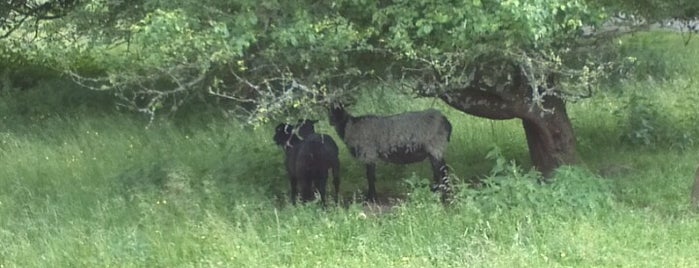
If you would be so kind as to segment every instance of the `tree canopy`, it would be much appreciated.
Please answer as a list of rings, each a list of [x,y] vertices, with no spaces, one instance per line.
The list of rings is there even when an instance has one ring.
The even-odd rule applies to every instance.
[[[184,96],[197,92],[210,93],[239,101],[253,103],[259,113],[299,103],[300,96],[329,94],[358,87],[354,82],[367,80],[413,82],[422,79],[453,85],[468,79],[469,72],[463,72],[465,68],[486,58],[526,63],[532,76],[542,68],[561,69],[566,63],[560,58],[575,48],[573,43],[584,25],[595,25],[605,18],[603,13],[583,1],[544,0],[536,1],[367,1],[358,0],[326,1],[192,1],[184,0],[167,2],[140,0],[136,1],[84,1],[62,20],[44,24],[40,40],[33,43],[44,54],[36,57],[54,62],[59,69],[69,72],[92,88],[122,91],[125,103],[148,112],[167,105],[163,101],[178,94]],[[87,62],[103,71],[102,76],[87,76],[79,70]],[[74,2],[57,1],[62,7]]]
[[[678,0],[674,3],[663,1],[548,0],[526,1],[517,0],[429,1],[379,1],[349,0],[327,1],[180,0],[167,2],[147,0],[117,1],[1,1],[0,25],[6,37],[21,28],[13,39],[21,39],[30,34],[37,35],[31,45],[18,45],[48,64],[72,75],[90,88],[116,91],[126,106],[150,113],[165,107],[173,107],[193,94],[215,95],[243,103],[263,120],[269,111],[279,111],[309,101],[322,101],[324,96],[346,95],[359,86],[359,81],[386,81],[406,85],[426,96],[463,87],[474,79],[476,69],[492,77],[482,77],[481,82],[497,87],[494,83],[512,76],[512,71],[502,72],[514,66],[521,69],[533,86],[546,85],[547,73],[557,73],[557,79],[570,82],[557,90],[567,96],[578,96],[586,91],[608,62],[597,60],[589,44],[600,45],[583,35],[583,28],[600,26],[613,13],[626,12],[654,20],[665,18],[696,18],[698,9],[695,1]],[[32,20],[35,24],[20,28],[26,20]],[[63,18],[47,22],[40,20]],[[488,66],[475,67],[486,62]]]

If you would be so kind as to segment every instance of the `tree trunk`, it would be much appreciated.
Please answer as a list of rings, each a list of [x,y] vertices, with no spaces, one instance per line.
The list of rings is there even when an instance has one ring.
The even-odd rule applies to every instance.
[[[497,120],[521,119],[525,134],[533,166],[546,178],[551,177],[557,167],[567,164],[577,163],[576,142],[574,132],[566,110],[566,104],[559,89],[557,74],[537,72],[531,65],[531,61],[516,61],[497,55],[484,54],[475,59],[465,70],[462,75],[446,79],[439,72],[429,73],[418,84],[418,92],[424,92],[423,96],[431,96],[440,98],[449,105],[467,114]]]
[[[444,102],[457,109],[471,115],[497,120],[504,120],[517,118],[521,119],[527,140],[531,159],[534,166],[546,178],[551,177],[556,168],[566,164],[573,164],[577,162],[576,143],[573,128],[567,113],[564,100],[550,95],[544,97],[543,105],[545,110],[531,103],[530,90],[522,90],[527,84],[520,84],[519,91],[512,93],[485,91],[478,89],[468,88],[438,95]]]
[[[521,117],[527,141],[531,159],[534,166],[547,178],[552,176],[555,169],[562,165],[577,163],[576,143],[572,125],[567,115],[565,104],[561,99],[555,98],[550,98],[545,101],[554,108],[553,113],[547,113],[542,116],[529,113]]]

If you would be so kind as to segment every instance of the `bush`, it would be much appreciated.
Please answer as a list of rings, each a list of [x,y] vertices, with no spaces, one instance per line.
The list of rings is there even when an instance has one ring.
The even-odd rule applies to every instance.
[[[484,186],[480,189],[465,188],[457,194],[458,205],[478,211],[487,219],[505,213],[511,214],[530,215],[547,212],[565,217],[584,216],[596,214],[602,210],[609,209],[612,202],[612,193],[609,183],[586,170],[576,167],[562,167],[558,169],[554,177],[545,184],[540,183],[542,178],[538,172],[532,170],[524,171],[513,161],[508,161],[503,158],[497,147],[489,153],[488,157],[496,162],[490,174],[483,181]]]
[[[635,58],[632,72],[637,80],[644,80],[649,78],[660,79],[669,79],[679,77],[685,74],[696,72],[693,68],[695,64],[692,57],[687,57],[686,54],[695,54],[697,51],[696,41],[685,44],[683,40],[675,33],[655,31],[628,36],[620,40],[621,45],[619,53],[623,56]]]
[[[691,119],[691,115],[689,115],[682,109],[670,109],[670,107],[661,107],[657,99],[658,96],[652,92],[640,92],[634,91],[619,109],[614,112],[618,118],[620,127],[622,125],[621,141],[629,145],[642,146],[653,148],[660,146],[667,146],[678,149],[684,150],[690,148],[694,145],[694,137],[695,133],[689,130],[695,122],[684,120],[686,117]]]

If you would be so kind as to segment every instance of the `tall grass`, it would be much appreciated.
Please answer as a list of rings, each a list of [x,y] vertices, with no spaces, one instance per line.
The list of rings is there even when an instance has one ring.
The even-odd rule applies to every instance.
[[[586,100],[569,106],[583,163],[580,167],[563,167],[550,185],[537,184],[537,175],[531,171],[521,125],[518,121],[491,121],[468,116],[432,100],[415,101],[381,90],[366,91],[353,111],[358,114],[371,113],[386,114],[435,106],[444,112],[455,127],[447,158],[460,185],[453,205],[444,208],[426,186],[430,171],[426,163],[408,166],[378,165],[378,193],[404,199],[384,213],[355,203],[322,210],[318,204],[293,207],[286,202],[288,187],[281,150],[271,143],[273,124],[255,129],[221,118],[175,124],[164,119],[150,125],[142,118],[110,112],[91,113],[92,107],[65,114],[40,107],[24,110],[8,96],[0,107],[4,113],[0,141],[0,267],[472,267],[690,267],[699,262],[696,250],[699,246],[699,221],[688,205],[693,171],[699,161],[695,139],[699,133],[692,97],[697,94],[697,83],[683,75],[665,81],[630,80]],[[363,167],[341,146],[343,200],[362,193],[366,186]],[[661,44],[676,49],[677,38],[660,35]],[[463,183],[475,177],[482,179],[485,187],[474,189]],[[340,140],[324,120],[317,129]],[[696,42],[686,49],[694,51]]]

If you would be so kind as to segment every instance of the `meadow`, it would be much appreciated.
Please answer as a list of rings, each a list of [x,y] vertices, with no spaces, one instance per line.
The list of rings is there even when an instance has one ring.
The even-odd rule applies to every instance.
[[[406,166],[378,165],[377,192],[392,203],[373,209],[351,200],[360,200],[366,187],[363,165],[352,158],[324,117],[316,131],[330,134],[339,142],[342,167],[342,205],[322,210],[317,203],[294,207],[287,203],[288,184],[281,150],[271,142],[275,123],[254,127],[223,117],[198,114],[175,120],[164,118],[150,123],[141,115],[115,111],[89,102],[106,101],[100,93],[88,93],[59,78],[40,83],[31,91],[3,90],[0,108],[0,267],[671,267],[692,267],[699,264],[699,219],[688,200],[699,158],[699,108],[699,40],[691,40],[686,47],[680,35],[658,32],[625,38],[624,54],[639,59],[632,76],[607,83],[594,97],[568,104],[569,112],[576,132],[581,165],[561,168],[550,184],[540,185],[531,167],[520,121],[495,121],[471,117],[431,99],[414,100],[387,89],[368,89],[353,109],[354,114],[372,113],[385,114],[433,107],[442,110],[455,127],[446,158],[459,188],[452,204],[445,208],[428,188],[430,173],[427,163]],[[468,187],[473,180],[483,181],[481,188]],[[648,77],[659,73],[665,78]]]

